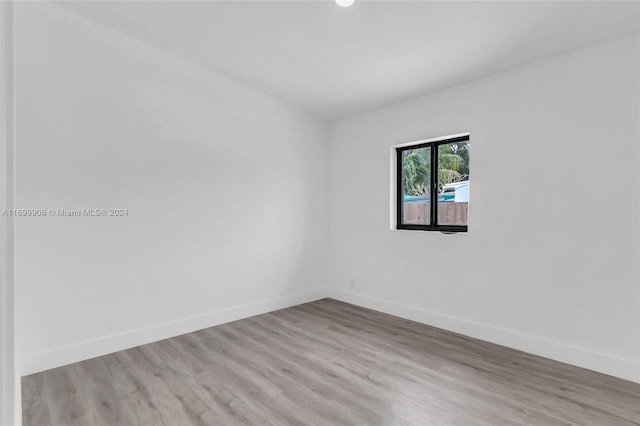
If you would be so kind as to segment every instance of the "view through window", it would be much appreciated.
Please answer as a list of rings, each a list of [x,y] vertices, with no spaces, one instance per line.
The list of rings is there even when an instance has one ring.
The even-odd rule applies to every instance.
[[[466,232],[468,224],[469,184],[469,135],[406,146],[396,148],[397,154],[397,229],[431,230],[455,232]]]

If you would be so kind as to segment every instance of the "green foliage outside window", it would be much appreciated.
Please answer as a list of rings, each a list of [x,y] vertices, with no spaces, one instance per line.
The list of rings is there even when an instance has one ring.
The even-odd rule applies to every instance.
[[[441,192],[445,185],[452,183],[464,181],[469,179],[469,143],[466,142],[439,145],[437,149],[438,157],[438,180],[439,191]],[[418,196],[429,194],[429,185],[431,161],[430,158],[431,148],[420,148],[403,152],[403,173],[405,194]]]

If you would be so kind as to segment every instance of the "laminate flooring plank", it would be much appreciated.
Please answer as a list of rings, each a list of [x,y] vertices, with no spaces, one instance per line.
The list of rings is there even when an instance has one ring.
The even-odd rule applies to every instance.
[[[213,371],[216,377],[224,385],[249,408],[248,410],[258,415],[261,421],[271,424],[303,424],[296,416],[292,406],[287,406],[280,396],[283,389],[274,381],[266,379],[259,369],[255,368],[249,360],[239,362],[236,356],[232,356],[218,363]],[[189,335],[184,337],[181,341],[175,342],[179,344],[185,342],[195,342],[195,349],[200,353],[212,352],[207,348],[203,336]],[[189,343],[189,347],[194,348],[193,343]]]
[[[97,424],[104,425],[109,425],[130,424],[135,423],[135,416],[129,405],[123,401],[111,378],[101,358],[95,358],[76,364],[76,381],[84,383],[84,391],[88,396],[82,400],[85,405]]]
[[[256,333],[255,327],[251,327],[251,330],[247,329],[244,335],[252,333],[251,344],[249,348],[238,347],[235,351],[232,347],[228,350],[234,357],[242,357],[242,354],[251,353],[258,354],[262,359],[262,364],[266,366],[274,366],[278,370],[270,370],[279,377],[275,379],[288,389],[296,389],[298,397],[295,401],[300,401],[300,390],[305,391],[307,398],[316,401],[315,403],[321,406],[326,406],[317,414],[324,418],[331,411],[348,412],[350,418],[356,420],[361,424],[369,424],[376,415],[371,410],[356,402],[348,392],[342,389],[337,389],[327,386],[320,374],[313,371],[316,367],[309,369],[309,365],[304,358],[296,354],[289,352],[282,356],[283,347],[278,346],[278,350],[274,350],[273,341],[263,341],[263,337]],[[206,343],[220,346],[233,344],[227,331],[227,336],[216,336],[210,335]],[[289,399],[295,394],[285,391],[284,396]]]
[[[22,395],[22,406],[31,408],[23,413],[23,420],[25,424],[43,426],[49,426],[51,423],[51,417],[45,395],[45,384],[44,386],[45,377],[44,373],[24,377],[22,386],[23,390]]]
[[[339,378],[332,374],[323,364],[310,362],[306,356],[307,349],[283,337],[280,330],[276,332],[281,337],[278,341],[277,351],[274,351],[272,343],[269,339],[269,330],[264,328],[259,322],[248,322],[245,329],[248,333],[249,327],[253,332],[253,344],[262,344],[266,351],[271,347],[271,353],[278,357],[289,361],[287,368],[297,381],[311,389],[320,396],[333,402],[361,416],[367,424],[378,422],[383,417],[384,399],[381,395],[372,395],[359,392],[353,388],[351,383],[339,383]]]
[[[69,426],[95,424],[95,419],[91,416],[90,409],[90,405],[86,402],[90,395],[81,383],[77,383],[75,378],[76,374],[77,364],[76,364],[47,371],[44,375],[43,395],[47,402],[50,414],[50,424],[57,426]]]

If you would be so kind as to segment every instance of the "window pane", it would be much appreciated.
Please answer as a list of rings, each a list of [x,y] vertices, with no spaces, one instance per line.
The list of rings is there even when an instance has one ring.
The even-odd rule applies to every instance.
[[[430,201],[431,147],[402,151],[402,158],[403,198],[402,202],[403,224],[413,224],[426,225],[430,224]]]
[[[469,181],[469,141],[460,142],[441,145],[438,148],[438,186],[439,190],[438,199],[438,214],[437,221],[438,225],[468,225]]]

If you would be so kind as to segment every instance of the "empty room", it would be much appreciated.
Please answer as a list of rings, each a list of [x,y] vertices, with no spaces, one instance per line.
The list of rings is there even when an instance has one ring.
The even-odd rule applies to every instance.
[[[226,425],[481,426],[524,425],[640,426],[640,1],[380,1],[372,0],[214,1],[5,1],[0,1],[0,426],[155,426]]]

